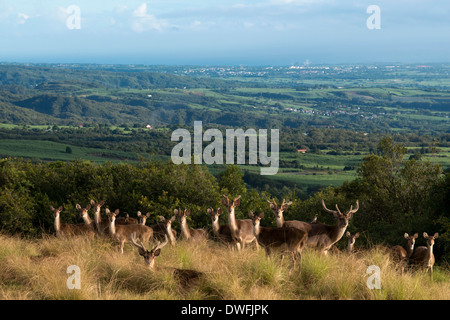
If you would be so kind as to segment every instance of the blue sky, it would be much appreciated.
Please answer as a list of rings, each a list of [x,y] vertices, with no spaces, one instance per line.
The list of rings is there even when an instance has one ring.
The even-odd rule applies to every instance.
[[[19,62],[181,64],[222,65],[228,64],[261,65],[285,65],[304,62],[307,58],[312,64],[335,63],[357,63],[400,62],[413,63],[450,62],[450,1],[444,0],[258,0],[251,1],[240,0],[134,0],[130,1],[118,0],[103,1],[89,0],[0,0],[0,61]],[[370,30],[365,23],[371,14],[365,11],[372,4],[380,7],[381,28]],[[72,12],[66,10],[73,5],[79,8],[79,29],[68,28],[67,21],[74,21]]]

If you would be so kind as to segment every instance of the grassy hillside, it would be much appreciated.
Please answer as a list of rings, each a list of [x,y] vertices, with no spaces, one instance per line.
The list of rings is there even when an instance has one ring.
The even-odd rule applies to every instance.
[[[109,161],[115,162],[128,160],[137,161],[139,156],[141,157],[148,157],[146,153],[138,154],[127,152],[95,148],[88,148],[69,145],[50,141],[30,140],[18,140],[0,139],[0,157],[18,157],[56,161],[72,161],[78,159],[80,159],[102,163]],[[66,152],[67,147],[71,148],[71,153]]]
[[[267,260],[263,250],[256,251],[252,246],[241,252],[233,251],[215,243],[193,245],[179,240],[176,247],[165,246],[156,262],[157,269],[154,273],[148,269],[134,247],[126,245],[124,255],[119,254],[116,246],[108,239],[89,240],[84,238],[60,239],[49,236],[34,240],[27,240],[0,234],[0,299],[156,299],[229,300],[240,299],[263,300],[330,299],[358,299],[362,300],[383,299],[414,300],[419,299],[450,300],[450,275],[448,268],[436,267],[433,281],[422,271],[408,271],[402,277],[384,248],[377,247],[351,255],[344,253],[321,256],[315,251],[304,251],[302,262],[293,267],[289,258],[282,260],[276,255]],[[175,275],[172,268],[192,269],[205,273],[198,283],[183,284]],[[366,269],[371,265],[378,265],[381,270],[381,289],[368,289]],[[81,272],[81,289],[68,289],[66,284],[68,279],[67,266],[77,265]]]

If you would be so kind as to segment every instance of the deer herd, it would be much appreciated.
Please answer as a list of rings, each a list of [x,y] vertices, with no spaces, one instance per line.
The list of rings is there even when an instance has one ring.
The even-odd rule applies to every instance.
[[[292,203],[283,200],[279,206],[275,200],[267,200],[276,220],[276,227],[263,227],[260,222],[264,217],[264,213],[256,214],[251,211],[248,213],[249,219],[237,219],[235,212],[240,203],[240,196],[230,199],[223,194],[221,201],[227,212],[228,218],[228,224],[219,224],[219,217],[223,212],[221,207],[216,209],[208,208],[206,213],[211,216],[212,234],[211,238],[206,228],[194,229],[189,227],[187,219],[190,214],[190,210],[178,208],[174,210],[174,215],[169,219],[159,216],[160,223],[150,226],[145,225],[151,213],[143,214],[138,210],[136,219],[128,216],[119,217],[119,208],[113,212],[106,207],[105,211],[107,218],[101,218],[101,211],[104,201],[96,202],[92,200],[85,208],[77,204],[76,208],[85,223],[79,224],[65,224],[60,222],[60,215],[64,207],[56,208],[49,206],[54,216],[54,226],[57,236],[77,236],[81,235],[91,237],[107,235],[113,238],[119,245],[119,251],[123,254],[124,244],[128,243],[137,248],[139,253],[151,269],[155,270],[155,259],[160,253],[162,248],[169,243],[175,247],[177,240],[177,232],[172,227],[172,223],[178,218],[182,240],[196,243],[206,241],[212,238],[230,247],[240,251],[253,242],[258,250],[261,245],[265,251],[266,256],[270,257],[273,251],[279,249],[290,254],[294,264],[301,255],[302,251],[305,247],[317,249],[326,256],[331,249],[339,251],[334,245],[345,235],[348,239],[347,251],[351,254],[354,250],[354,244],[360,233],[353,234],[346,230],[350,219],[359,209],[359,202],[343,213],[336,204],[336,210],[328,209],[323,199],[321,203],[324,211],[332,214],[335,219],[335,225],[328,225],[317,221],[317,214],[310,223],[296,220],[285,221],[283,214]],[[407,241],[406,250],[403,246],[397,245],[389,250],[400,268],[402,275],[407,265],[416,265],[425,267],[432,274],[435,258],[433,252],[433,246],[438,233],[430,236],[424,231],[423,236],[427,241],[427,246],[421,246],[414,249],[415,241],[418,237],[417,233],[411,236],[405,233],[404,237]],[[172,269],[180,275],[196,278],[200,273],[194,270]],[[147,250],[145,245],[155,240],[156,244],[151,250]],[[94,211],[94,221],[90,218],[88,213],[91,207]]]

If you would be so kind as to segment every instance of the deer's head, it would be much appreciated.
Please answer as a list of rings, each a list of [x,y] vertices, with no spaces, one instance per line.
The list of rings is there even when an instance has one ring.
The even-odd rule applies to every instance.
[[[99,212],[101,207],[104,203],[104,200],[101,201],[97,203],[93,200],[91,200],[90,203],[93,209],[97,212]]]
[[[438,233],[436,233],[432,236],[430,236],[425,232],[424,231],[423,236],[427,241],[427,245],[431,247],[432,246],[433,246],[435,241],[434,241],[437,237],[438,239]]]
[[[88,211],[90,210],[91,206],[89,203],[86,207],[82,208],[84,207],[82,207],[78,204],[76,204],[76,209],[80,212],[80,216],[83,217],[89,216],[88,215]]]
[[[190,214],[191,213],[190,210],[186,209],[182,210],[179,208],[178,209],[174,209],[174,215],[179,218],[179,221],[182,222],[186,221],[186,219]]]
[[[146,224],[146,220],[150,217],[150,212],[148,212],[144,215],[139,211],[138,210],[137,215],[139,220],[139,224],[145,225]]]
[[[249,214],[248,214],[251,219],[254,226],[257,227],[260,225],[260,221],[264,216],[264,212],[262,212],[258,215],[256,215],[252,212],[254,211],[249,211]]]
[[[59,216],[60,212],[64,209],[63,208],[61,205],[60,207],[56,209],[51,205],[50,204],[50,209],[53,213],[55,218]]]
[[[358,211],[359,207],[359,202],[360,201],[356,200],[356,206],[354,210],[352,205],[349,210],[344,213],[342,213],[339,209],[337,203],[336,206],[336,210],[331,210],[326,207],[324,200],[322,200],[322,206],[325,211],[333,214],[337,222],[337,226],[340,228],[346,228],[348,224],[349,219],[351,219],[354,213]]]
[[[415,243],[415,239],[417,239],[418,238],[418,234],[416,233],[410,237],[408,233],[405,233],[404,236],[405,239],[407,240],[408,246],[411,250],[414,248]]]
[[[151,269],[154,269],[155,257],[159,256],[161,252],[161,249],[168,243],[168,239],[166,234],[165,236],[165,240],[162,244],[158,241],[156,245],[153,249],[149,250],[148,251],[142,242],[142,241],[138,240],[136,236],[136,232],[135,232],[131,234],[131,240],[132,244],[138,248],[138,251],[139,255],[143,257],[146,264],[148,264]]]
[[[219,217],[222,213],[222,208],[219,207],[216,211],[212,208],[211,207],[207,209],[207,213],[211,216],[213,224],[214,223],[216,223],[218,221]]]
[[[356,240],[359,236],[359,232],[355,233],[357,234],[351,235],[352,234],[348,231],[347,230],[346,235],[348,239],[348,243],[351,245],[354,245]]]
[[[222,204],[225,206],[226,206],[228,213],[230,213],[234,212],[235,207],[239,206],[241,197],[240,195],[231,201],[230,200],[227,195],[223,195],[221,199]]]
[[[116,217],[119,213],[120,211],[121,210],[117,209],[113,212],[111,212],[107,207],[105,211],[108,216],[108,218],[111,223],[115,222]]]
[[[278,205],[275,200],[276,199],[271,200],[273,201],[267,200],[268,204],[269,202],[270,208],[274,213],[276,217],[276,219],[281,219],[283,216],[283,212],[287,210],[287,209],[292,203],[292,201],[286,202],[284,198],[281,204],[282,205]]]
[[[163,223],[165,229],[168,230],[172,227],[171,226],[172,222],[176,219],[176,216],[175,215],[170,218],[171,219],[166,219],[165,217],[161,216],[159,216],[161,223]]]

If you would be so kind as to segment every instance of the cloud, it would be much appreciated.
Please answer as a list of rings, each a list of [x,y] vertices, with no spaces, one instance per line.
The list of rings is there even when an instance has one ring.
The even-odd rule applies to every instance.
[[[141,33],[147,31],[156,31],[161,32],[171,27],[167,20],[157,18],[153,15],[147,12],[147,3],[143,3],[137,7],[133,12],[133,20],[131,24],[131,29],[137,33]]]
[[[22,13],[18,13],[17,19],[17,23],[20,24],[25,24],[26,20],[29,19],[30,16],[26,14]]]

